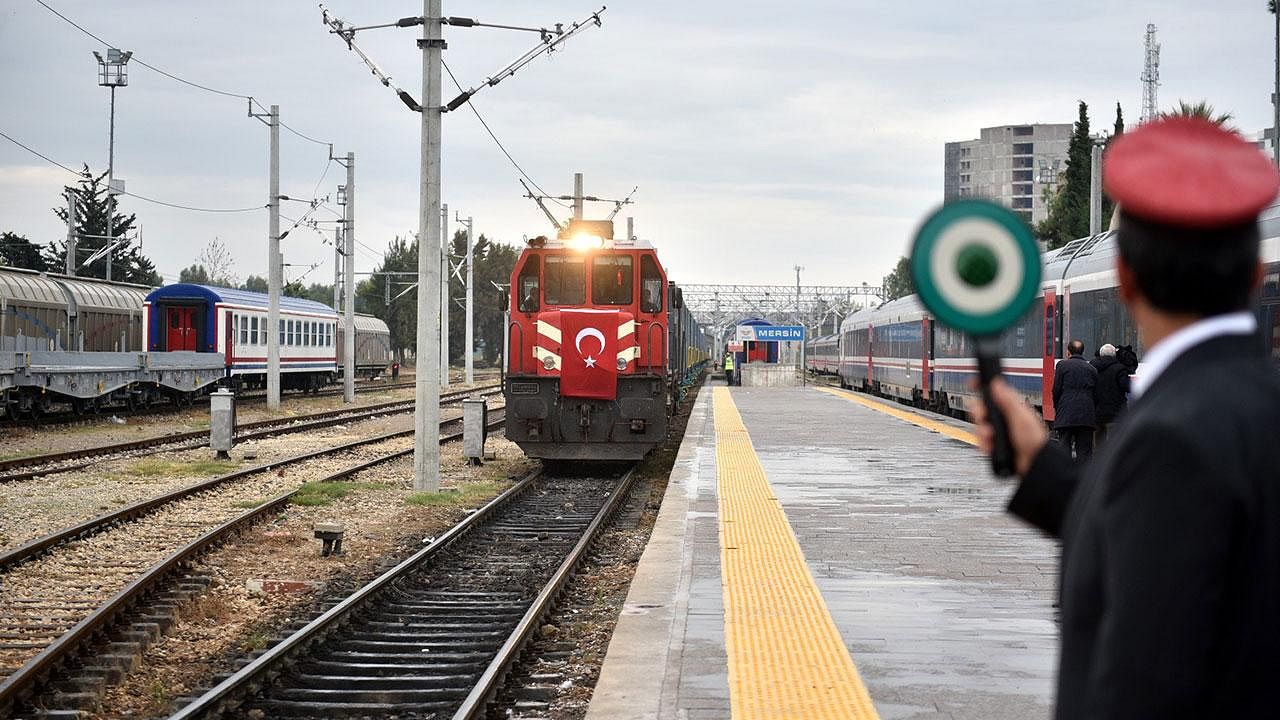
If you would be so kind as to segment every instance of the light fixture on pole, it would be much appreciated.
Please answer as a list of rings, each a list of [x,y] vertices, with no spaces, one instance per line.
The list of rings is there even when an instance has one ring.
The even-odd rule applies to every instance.
[[[114,178],[114,118],[115,90],[128,84],[127,64],[133,54],[129,51],[124,51],[114,48],[108,48],[106,58],[96,51],[92,52],[99,64],[99,85],[110,88],[109,152],[108,169],[107,230],[106,248],[111,248],[114,226],[114,203],[111,198],[123,190],[122,184],[118,191]],[[105,280],[112,280],[112,261],[111,250],[106,252],[106,265]]]

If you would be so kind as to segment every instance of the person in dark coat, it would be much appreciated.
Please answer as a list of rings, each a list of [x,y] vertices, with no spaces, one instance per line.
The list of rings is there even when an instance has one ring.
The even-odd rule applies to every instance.
[[[1099,356],[1090,362],[1098,373],[1096,392],[1096,423],[1095,446],[1100,444],[1106,437],[1111,426],[1127,404],[1127,398],[1130,387],[1130,370],[1117,359],[1117,348],[1108,342],[1099,349]]]
[[[1084,346],[1081,340],[1073,340],[1068,345],[1068,358],[1058,363],[1056,367],[1052,393],[1055,414],[1054,427],[1064,447],[1080,461],[1088,460],[1092,452],[1094,431],[1096,423],[1096,390],[1098,373],[1083,356]]]
[[[1280,379],[1265,354],[1249,304],[1260,280],[1258,215],[1280,191],[1280,176],[1265,156],[1237,135],[1202,120],[1182,118],[1147,123],[1114,139],[1103,166],[1105,189],[1119,206],[1117,271],[1120,297],[1134,319],[1148,353],[1132,384],[1131,404],[1092,463],[1076,466],[1048,436],[1040,419],[1002,380],[992,384],[993,402],[1005,415],[1020,483],[1008,509],[1061,540],[1061,646],[1056,705],[1058,719],[1276,717],[1274,674],[1280,663]],[[989,452],[994,432],[981,409],[975,413],[981,445]]]

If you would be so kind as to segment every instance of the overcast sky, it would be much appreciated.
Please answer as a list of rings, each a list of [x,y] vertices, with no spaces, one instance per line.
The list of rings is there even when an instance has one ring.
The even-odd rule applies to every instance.
[[[676,282],[792,283],[799,263],[804,284],[877,284],[904,251],[918,220],[941,200],[943,142],[974,138],[982,126],[1075,120],[1077,99],[1089,103],[1095,128],[1110,128],[1118,101],[1130,123],[1140,114],[1144,27],[1154,22],[1162,45],[1160,103],[1206,99],[1250,134],[1270,125],[1275,25],[1262,0],[1010,2],[807,0],[785,3],[750,0],[613,0],[601,27],[572,38],[562,50],[476,96],[474,104],[525,171],[552,194],[571,192],[573,171],[585,172],[588,194],[619,198],[639,186],[632,208],[639,235],[654,242]],[[322,24],[312,1],[45,0],[86,29],[153,65],[192,81],[280,105],[284,123],[357,156],[357,271],[371,270],[391,237],[417,231],[420,122]],[[179,204],[216,208],[266,205],[268,129],[246,115],[246,102],[187,87],[134,63],[129,86],[116,92],[116,173],[132,192]],[[3,0],[0,13],[0,130],[70,167],[107,165],[108,90],[98,87],[93,52],[102,46],[31,0]],[[517,183],[517,174],[468,110],[444,118],[444,202],[475,219],[477,231],[511,244],[551,228]],[[121,207],[140,216],[145,251],[170,281],[216,236],[231,245],[239,277],[266,272],[267,213],[212,214],[175,210],[124,197]],[[50,209],[72,176],[0,138],[0,226],[44,244],[66,233]],[[503,30],[446,28],[446,60],[465,85],[476,84],[536,43],[536,36]],[[537,26],[580,19],[599,7],[588,0],[445,2],[445,12],[495,23]],[[344,170],[326,166],[327,149],[282,132],[282,192],[297,198],[333,194]],[[413,95],[420,95],[419,29],[388,29],[359,34],[361,46]],[[318,261],[307,281],[332,281],[332,250],[315,232],[296,230],[283,243],[290,280]],[[330,11],[361,26],[421,13],[421,2],[329,0]],[[297,217],[305,208],[286,202],[283,213]]]

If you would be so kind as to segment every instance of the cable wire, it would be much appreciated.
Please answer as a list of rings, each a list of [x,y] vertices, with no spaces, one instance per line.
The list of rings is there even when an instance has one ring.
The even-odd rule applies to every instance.
[[[474,101],[467,104],[491,138],[513,166],[524,178],[548,199],[564,208],[569,209],[568,205],[552,197],[528,175],[508,151],[475,107]],[[450,68],[442,58],[441,63],[453,83],[461,93],[463,88]]]
[[[145,201],[173,208],[200,212],[217,213],[235,213],[256,211],[264,208],[266,206],[259,206],[244,208],[206,208],[190,206],[163,201],[126,191],[121,191],[116,194],[121,194]],[[91,176],[86,172],[76,171],[56,161],[0,131],[0,136],[36,156],[68,172],[83,178]]]
[[[130,59],[135,63],[185,85],[222,96],[248,100],[252,103],[256,104],[265,111],[270,110],[250,95],[221,90],[185,79],[144,61],[134,55]],[[34,0],[40,5],[81,32],[105,46],[110,47],[114,46],[77,23],[51,6],[44,0]],[[311,137],[280,121],[279,125],[300,138],[319,145],[330,145],[332,144]]]

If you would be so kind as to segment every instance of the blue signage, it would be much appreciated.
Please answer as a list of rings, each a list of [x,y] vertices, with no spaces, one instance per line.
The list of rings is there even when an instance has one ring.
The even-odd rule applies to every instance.
[[[743,325],[737,327],[737,339],[745,341],[765,341],[776,342],[780,341],[795,342],[802,342],[805,337],[804,326],[783,326]]]

